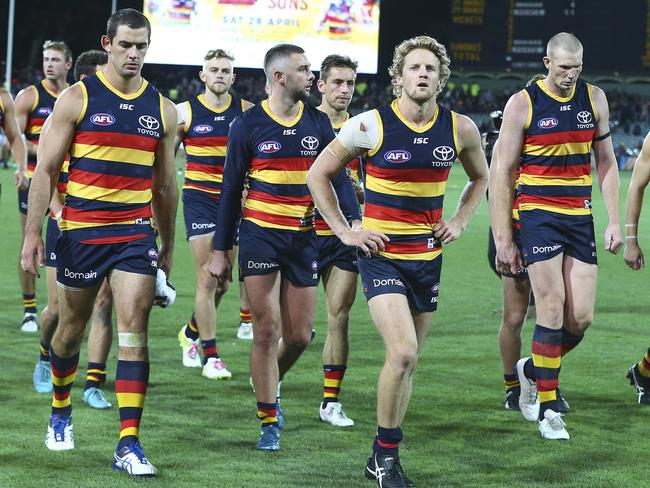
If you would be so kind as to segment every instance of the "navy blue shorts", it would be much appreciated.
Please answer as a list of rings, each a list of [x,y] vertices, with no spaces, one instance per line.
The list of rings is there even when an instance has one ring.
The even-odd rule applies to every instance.
[[[86,244],[69,239],[63,232],[58,240],[55,247],[57,258],[57,282],[65,287],[80,288],[87,288],[101,282],[111,270],[116,269],[127,272],[153,276],[157,275],[157,247],[154,236],[150,236],[136,240],[122,243],[110,244]]]
[[[261,227],[254,223],[247,220],[242,220],[240,225],[239,268],[242,277],[264,275],[279,271],[284,279],[288,280],[295,285],[304,287],[317,286],[318,280],[318,273],[316,236],[314,231],[300,232]]]
[[[420,312],[433,312],[437,310],[441,268],[442,262],[442,254],[432,260],[404,260],[390,259],[383,256],[375,255],[369,258],[362,253],[358,254],[358,268],[362,281],[364,294],[368,300],[379,295],[394,293],[398,293],[406,296],[411,309]]]
[[[29,189],[25,189],[27,190],[18,190],[18,202],[19,212],[26,215],[28,211],[28,197]]]
[[[521,237],[522,242],[521,249],[526,265],[550,259],[559,254],[563,253],[588,264],[597,264],[595,236],[594,232],[593,219],[591,215],[579,216],[573,216],[549,212],[541,210],[520,211]]]
[[[321,277],[331,266],[335,266],[343,270],[358,273],[356,248],[351,246],[347,246],[335,235],[327,235],[323,236],[317,236],[316,240],[318,248],[318,273]]]
[[[61,234],[60,230],[55,219],[48,217],[47,222],[45,244],[45,265],[49,267],[56,267],[57,265],[56,244]]]
[[[194,190],[183,190],[182,201],[183,199],[183,210],[187,240],[189,240],[194,237],[212,233],[215,231],[217,216],[220,201],[210,198],[201,192]]]

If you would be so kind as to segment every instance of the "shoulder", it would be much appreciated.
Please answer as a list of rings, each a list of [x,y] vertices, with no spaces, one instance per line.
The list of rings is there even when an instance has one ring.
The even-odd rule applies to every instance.
[[[30,85],[20,90],[16,97],[16,102],[25,102],[30,100],[34,100],[37,95],[38,91],[36,85]]]
[[[477,127],[473,120],[467,116],[452,111],[452,117],[455,117],[458,134],[461,139],[473,137],[480,137],[480,135]]]
[[[343,127],[347,126],[352,129],[366,131],[370,131],[374,129],[379,129],[380,114],[378,109],[373,109],[359,114],[348,119],[343,125]]]

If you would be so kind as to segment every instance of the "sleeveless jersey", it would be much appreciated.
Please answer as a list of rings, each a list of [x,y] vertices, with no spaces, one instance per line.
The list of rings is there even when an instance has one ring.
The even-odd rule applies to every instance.
[[[45,84],[45,80],[43,80],[37,85],[31,85],[35,92],[35,99],[28,116],[25,133],[25,137],[28,143],[38,144],[43,125],[46,119],[52,111],[57,98],[57,95],[48,89]],[[36,156],[31,156],[27,154],[27,175],[31,180],[36,164]]]
[[[101,244],[125,242],[153,235],[151,206],[152,171],[157,143],[164,135],[163,99],[159,92],[144,79],[139,90],[132,94],[123,94],[110,84],[100,71],[95,75],[83,79],[80,83],[84,98],[84,108],[78,120],[70,151],[69,177],[61,224],[61,230],[72,240],[93,244]]]
[[[316,208],[314,219],[314,226],[317,236],[329,236],[334,235],[334,233],[318,211]],[[361,158],[356,158],[348,164],[346,169],[349,173],[350,177],[360,175],[361,167]],[[336,126],[331,125],[335,134],[337,136],[343,124],[349,119],[349,112],[342,123]]]
[[[591,86],[579,80],[568,97],[562,98],[550,92],[540,80],[523,90],[527,97],[530,105],[529,119],[525,129],[524,142],[521,161],[521,173],[519,181],[519,211],[540,210],[567,215],[591,215],[591,188],[592,184],[590,152],[598,118],[591,96]]]
[[[0,128],[4,129],[5,117],[5,110],[4,104],[1,97],[0,98]]]
[[[365,203],[363,219],[363,229],[378,231],[388,235],[391,240],[380,254],[389,258],[404,260],[430,260],[436,258],[442,251],[440,244],[433,236],[433,228],[442,216],[444,195],[449,172],[459,152],[456,117],[455,113],[439,105],[432,120],[424,127],[414,127],[400,114],[396,100],[390,105],[373,111],[379,127],[379,140],[369,152],[365,161]]]
[[[219,109],[212,108],[206,103],[203,94],[186,102],[188,110],[188,119],[185,125],[185,134],[183,140],[187,160],[183,190],[196,191],[215,200],[219,200],[221,191],[229,129],[232,121],[243,112],[243,102],[240,98],[231,96],[227,104]]]

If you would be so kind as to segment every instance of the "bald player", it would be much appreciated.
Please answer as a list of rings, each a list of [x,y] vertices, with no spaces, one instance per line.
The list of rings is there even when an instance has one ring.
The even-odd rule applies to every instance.
[[[492,222],[497,250],[496,266],[499,273],[516,275],[526,263],[536,302],[537,322],[533,335],[532,358],[522,358],[516,363],[521,390],[519,405],[525,420],[537,422],[541,437],[552,440],[569,439],[557,394],[561,358],[580,343],[593,318],[597,277],[596,243],[591,206],[591,155],[593,151],[598,179],[609,219],[605,232],[605,249],[615,254],[623,244],[620,229],[618,201],[618,171],[610,137],[608,104],[604,91],[578,79],[582,69],[583,46],[576,37],[568,33],[559,33],[549,40],[544,61],[548,76],[512,96],[506,106],[501,130],[496,172],[490,186]],[[522,248],[521,254],[513,240],[511,217],[513,202],[515,171],[520,163],[522,168],[519,183],[519,208]]]

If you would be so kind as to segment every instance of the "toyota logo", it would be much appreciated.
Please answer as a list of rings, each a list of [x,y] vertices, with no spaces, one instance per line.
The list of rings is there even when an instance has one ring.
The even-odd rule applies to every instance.
[[[315,150],[319,145],[319,140],[314,136],[307,136],[302,138],[301,143],[301,144],[305,149],[310,150]]]
[[[577,119],[580,123],[585,124],[591,122],[592,118],[592,114],[588,111],[582,111],[577,114]]]
[[[160,127],[160,123],[159,122],[155,117],[148,115],[144,115],[139,117],[139,124],[146,129],[151,130],[156,130]]]
[[[433,151],[433,156],[437,159],[443,161],[452,161],[455,157],[455,150],[448,146],[437,146]]]

